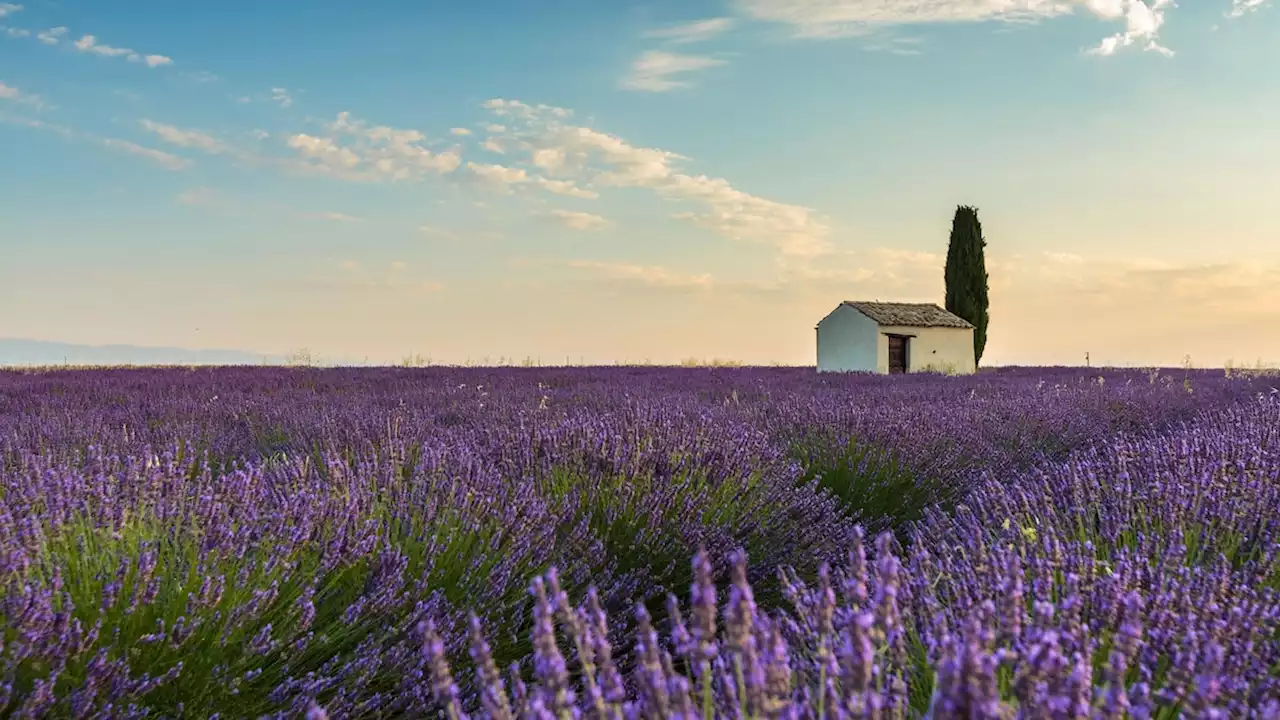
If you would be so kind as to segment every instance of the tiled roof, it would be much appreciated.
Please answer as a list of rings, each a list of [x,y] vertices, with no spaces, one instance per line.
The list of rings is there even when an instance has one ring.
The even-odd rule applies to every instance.
[[[854,308],[880,325],[891,326],[973,328],[972,324],[935,304],[905,303],[890,303],[858,301],[844,301],[843,304]]]

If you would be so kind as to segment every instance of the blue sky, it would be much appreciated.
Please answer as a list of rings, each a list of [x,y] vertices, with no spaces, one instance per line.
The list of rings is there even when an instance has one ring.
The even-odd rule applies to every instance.
[[[1130,364],[1280,360],[1280,95],[1268,91],[1280,66],[1280,11],[1264,0],[1209,0],[1177,6],[1165,0],[735,0],[631,4],[582,1],[346,4],[229,0],[216,4],[28,0],[0,6],[0,336],[77,342],[226,348],[282,353],[305,347],[324,358],[391,362],[416,352],[438,361],[674,361],[689,357],[812,363],[814,323],[844,298],[940,302],[947,233],[956,204],[978,205],[988,240],[993,320],[986,359],[993,363]]]

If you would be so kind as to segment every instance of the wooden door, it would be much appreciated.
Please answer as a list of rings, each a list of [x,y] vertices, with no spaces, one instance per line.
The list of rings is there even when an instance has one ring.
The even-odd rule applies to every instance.
[[[888,336],[888,362],[890,374],[906,373],[908,366],[908,338],[900,336]]]

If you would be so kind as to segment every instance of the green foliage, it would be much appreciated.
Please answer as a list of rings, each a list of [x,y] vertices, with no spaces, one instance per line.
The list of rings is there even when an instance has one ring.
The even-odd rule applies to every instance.
[[[986,245],[976,208],[959,205],[954,216],[944,274],[946,290],[945,299],[945,309],[975,325],[974,336],[975,363],[979,362],[984,351],[987,337],[989,316],[988,282],[989,278],[985,268],[984,249]]]
[[[407,561],[399,575],[408,588],[418,582],[442,595],[448,607],[475,610],[495,629],[493,651],[500,662],[508,663],[528,654],[527,599],[522,585],[516,585],[497,607],[471,607],[470,598],[479,597],[488,576],[522,539],[505,533],[499,518],[480,524],[462,516],[446,501],[433,511],[407,516],[379,506],[371,514],[378,524],[379,544],[372,555],[354,563],[325,567],[325,549],[340,529],[332,524],[320,526],[313,538],[283,555],[276,547],[258,546],[242,557],[203,552],[201,545],[209,530],[185,519],[176,524],[145,515],[130,518],[117,530],[104,529],[91,517],[76,517],[58,526],[43,542],[39,561],[26,581],[43,588],[60,581],[71,602],[72,616],[86,628],[101,627],[93,647],[70,661],[56,682],[60,696],[83,682],[90,662],[99,652],[128,661],[132,677],[147,673],[156,678],[181,660],[182,672],[148,694],[149,703],[172,717],[182,716],[182,707],[230,717],[257,717],[280,709],[268,694],[287,677],[301,677],[339,659],[350,660],[370,643],[383,648],[406,639],[416,594],[407,592],[353,618],[345,612],[362,596],[372,599],[376,586],[396,585],[368,558],[403,552]],[[15,689],[25,693],[52,669],[45,663],[26,661],[16,666]],[[151,602],[134,602],[147,585],[136,560],[147,551],[155,554],[156,598]],[[274,586],[275,592],[258,613],[239,619],[228,609],[243,607],[255,593]],[[210,605],[196,603],[206,579],[224,577],[226,588]],[[126,568],[115,602],[103,607],[104,588],[115,580],[120,567]],[[310,627],[302,627],[302,597],[310,592],[316,612]],[[398,676],[376,676],[371,685],[391,692],[399,682]],[[267,652],[254,652],[252,640],[265,630],[273,643]],[[176,627],[193,626],[180,646],[169,642]],[[528,564],[513,571],[530,578],[548,568]],[[0,632],[0,646],[15,639]],[[158,632],[166,636],[156,641],[147,637]],[[59,598],[55,609],[65,610]],[[61,568],[56,580],[52,568]]]
[[[558,534],[565,542],[576,529],[586,526],[603,545],[601,556],[609,558],[609,570],[617,574],[647,578],[649,585],[627,600],[644,602],[657,621],[667,616],[663,601],[667,592],[681,593],[694,580],[688,559],[703,539],[690,534],[694,528],[727,531],[736,537],[740,546],[751,556],[765,555],[768,545],[780,539],[767,531],[774,519],[784,520],[769,500],[769,487],[761,473],[715,481],[700,469],[682,470],[660,483],[653,475],[596,474],[583,467],[561,466],[539,480],[541,492],[549,499],[559,520]],[[776,578],[766,577],[756,589],[760,602],[782,600]],[[654,517],[650,509],[654,495],[660,494],[664,505],[683,508],[683,512]],[[569,578],[561,578],[562,586],[571,592],[586,590]],[[620,622],[629,623],[630,606],[619,606]],[[672,456],[672,466],[680,466],[681,457]]]
[[[893,451],[853,437],[844,443],[812,433],[808,438],[794,444],[792,454],[804,467],[804,481],[815,481],[839,500],[850,515],[872,531],[902,529],[907,523],[920,519],[926,508],[934,505],[943,493],[941,484],[919,476]]]

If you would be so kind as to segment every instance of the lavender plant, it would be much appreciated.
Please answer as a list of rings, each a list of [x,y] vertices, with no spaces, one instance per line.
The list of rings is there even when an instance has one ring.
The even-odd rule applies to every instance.
[[[970,378],[819,378],[786,369],[662,371],[621,368],[577,371],[341,370],[162,370],[0,375],[0,713],[23,717],[413,717],[436,713],[615,712],[726,714],[825,713],[852,701],[868,713],[924,712],[938,688],[969,687],[988,664],[1000,701],[1011,707],[1043,682],[1027,667],[1046,627],[1057,628],[1057,652],[1132,707],[1201,707],[1254,712],[1274,686],[1230,678],[1275,672],[1275,532],[1249,507],[1275,507],[1274,411],[1254,399],[1271,379],[1191,377],[1195,392],[1136,373],[1108,373],[1105,384],[1063,371],[992,373]],[[900,538],[836,571],[820,567],[860,543],[859,526],[899,529]],[[1148,629],[1136,650],[1116,639],[1155,625],[1206,628],[1187,648]],[[1206,653],[1220,688],[1203,703],[1191,691]],[[515,662],[525,677],[497,694],[499,668]],[[443,674],[442,667],[469,654],[479,673]],[[697,587],[689,607],[662,601],[673,589]],[[1174,429],[1173,441],[1113,435]],[[1003,601],[997,587],[1023,594],[1024,613]],[[1207,410],[1219,413],[1181,430],[1177,423]],[[727,572],[731,580],[725,606],[714,583]],[[890,475],[862,459],[893,459]],[[1239,614],[1251,630],[1223,634]],[[826,469],[828,461],[854,469],[840,477]],[[567,597],[586,592],[585,606],[571,609]],[[524,591],[536,576],[545,577],[541,593]],[[1173,599],[1190,596],[1197,617]],[[560,626],[564,648],[547,639]]]
[[[814,588],[783,570],[790,609],[770,613],[755,604],[741,553],[734,556],[726,601],[719,606],[705,552],[696,556],[687,624],[672,597],[669,642],[660,644],[641,605],[630,693],[605,701],[598,691],[600,666],[593,659],[592,603],[570,609],[562,592],[549,595],[535,582],[539,617],[558,615],[576,656],[582,694],[571,683],[547,621],[534,629],[534,643],[543,649],[529,687],[521,683],[512,711],[519,717],[552,711],[601,717],[1170,718],[1175,717],[1280,718],[1280,517],[1247,509],[1280,507],[1280,402],[1265,399],[1254,406],[1227,409],[1167,437],[1121,442],[1030,473],[1009,484],[991,478],[955,516],[934,511],[913,529],[910,550],[900,559],[892,534],[879,535],[871,560],[856,538],[845,566],[833,575],[823,566]],[[506,685],[493,674],[479,680],[486,698],[507,697]],[[454,715],[461,718],[467,707],[457,696],[448,698]],[[718,647],[713,639],[718,619],[724,627]],[[437,653],[434,668],[448,665]]]

